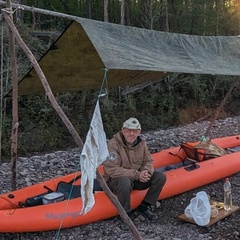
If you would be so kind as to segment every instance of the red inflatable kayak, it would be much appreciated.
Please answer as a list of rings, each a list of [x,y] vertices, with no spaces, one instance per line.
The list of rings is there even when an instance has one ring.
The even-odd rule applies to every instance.
[[[28,187],[4,194],[0,195],[0,217],[1,221],[0,228],[0,232],[26,232],[54,230],[61,228],[68,228],[110,218],[118,214],[117,210],[103,191],[97,191],[94,193],[95,201],[94,207],[86,215],[79,215],[82,208],[82,201],[80,196],[69,200],[56,190],[60,182],[64,182],[68,183],[75,179],[74,185],[80,185],[80,180],[75,177],[81,175],[78,173],[73,173],[62,177],[56,178]],[[168,149],[152,154],[155,168],[159,171],[164,171],[167,177],[167,181],[158,199],[165,199],[170,197],[207,184],[236,173],[240,171],[240,136],[232,136],[228,137],[213,139],[212,142],[225,149],[230,148],[230,153],[222,156],[195,163],[189,163],[184,167],[181,159],[186,159],[186,153],[178,147]],[[131,200],[132,208],[134,209],[140,204],[147,190],[139,191],[134,190],[131,195]],[[37,202],[39,197],[42,199],[41,203]],[[190,143],[195,146],[198,143]],[[98,168],[102,173],[102,167]]]

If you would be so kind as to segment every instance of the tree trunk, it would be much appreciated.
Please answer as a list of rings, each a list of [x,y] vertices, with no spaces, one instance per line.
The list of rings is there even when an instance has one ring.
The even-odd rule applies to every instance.
[[[169,27],[169,17],[168,4],[168,0],[165,0],[165,27],[166,27],[165,31],[168,32],[169,32],[170,28]]]
[[[208,127],[208,128],[205,133],[205,137],[208,136],[213,125],[218,116],[227,100],[233,90],[235,86],[239,81],[240,80],[237,76],[231,85],[223,100],[221,102],[219,107],[218,107],[214,117],[213,118],[210,123]]]
[[[240,33],[240,0],[238,0],[237,8],[238,10],[238,25],[239,35]]]
[[[34,56],[30,50],[26,45],[22,39],[13,23],[6,13],[2,13],[6,21],[15,35],[16,38],[19,45],[23,50],[26,54],[32,64],[32,65],[36,72],[39,77],[40,81],[41,81],[47,95],[53,107],[56,111],[66,126],[73,137],[75,141],[80,148],[82,148],[83,144],[83,143],[77,132],[70,121],[65,114],[57,102],[48,83],[46,78]]]
[[[16,18],[16,22],[18,22],[22,21],[23,17],[23,12],[21,11],[16,11],[15,14]],[[22,3],[21,0],[13,0],[13,2],[17,4],[21,4]]]
[[[13,33],[10,27],[9,26],[9,31],[10,51],[11,66],[12,72],[12,93],[13,91],[12,100],[12,123],[11,144],[11,169],[12,173],[11,184],[12,191],[16,189],[16,167],[17,163],[18,135],[18,125],[19,127],[18,118],[18,81],[17,64],[16,59],[15,42],[15,38]],[[12,18],[12,13],[11,0],[7,0],[6,5],[8,13],[10,17],[8,18]]]
[[[220,34],[219,33],[219,17],[220,13],[219,4],[218,0],[216,0],[215,3],[217,15],[216,18],[216,28],[215,32],[216,30],[216,35]]]
[[[121,25],[125,25],[125,0],[120,0],[121,6],[121,18],[120,23]]]
[[[87,18],[92,19],[92,0],[87,0],[86,4],[87,4],[86,8],[87,6]]]
[[[109,17],[108,10],[109,4],[109,0],[104,0],[104,22],[109,22]]]
[[[202,35],[206,35],[205,28],[206,30],[207,22],[207,5],[205,2],[204,4],[203,8],[204,6],[204,11],[202,12],[204,12],[203,27],[203,31]]]
[[[131,12],[130,0],[125,0],[125,24],[129,26],[131,25],[131,15],[130,10]]]

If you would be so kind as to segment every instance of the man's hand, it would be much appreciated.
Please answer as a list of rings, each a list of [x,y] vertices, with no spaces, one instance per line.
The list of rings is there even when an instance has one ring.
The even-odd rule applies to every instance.
[[[141,172],[140,171],[139,180],[141,182],[148,182],[150,180],[151,176],[151,174],[147,171],[149,170],[145,170]]]

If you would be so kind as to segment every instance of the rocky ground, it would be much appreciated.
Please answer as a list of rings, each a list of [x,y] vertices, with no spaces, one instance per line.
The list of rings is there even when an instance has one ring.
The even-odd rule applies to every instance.
[[[219,181],[165,200],[161,201],[160,207],[155,209],[159,217],[158,220],[152,222],[140,221],[138,218],[133,221],[142,238],[146,240],[201,240],[240,239],[240,231],[239,227],[240,217],[240,211],[208,227],[202,227],[179,220],[178,216],[182,214],[192,198],[201,190],[205,191],[213,198],[223,200],[223,184],[224,178]],[[59,176],[76,171],[78,164],[79,149],[67,149],[69,150],[27,157],[20,157],[18,163],[18,188],[33,184],[50,178],[54,176]],[[56,239],[67,240],[83,239],[126,240],[133,239],[132,235],[126,226],[117,217],[111,219],[69,229],[62,229],[55,231],[32,233],[14,233],[0,234],[0,240],[25,240],[29,239],[36,240]],[[152,152],[178,145],[182,142],[199,140],[201,136],[208,128],[210,122],[206,121],[205,122],[195,123],[183,126],[169,128],[165,130],[159,129],[155,131],[144,132],[143,136],[147,141]],[[240,134],[240,117],[235,117],[216,121],[211,131],[210,138]],[[0,177],[1,181],[0,192],[3,193],[10,190],[11,172],[9,163],[2,163],[0,167]],[[240,205],[240,173],[230,176],[233,189],[233,201],[234,205]]]

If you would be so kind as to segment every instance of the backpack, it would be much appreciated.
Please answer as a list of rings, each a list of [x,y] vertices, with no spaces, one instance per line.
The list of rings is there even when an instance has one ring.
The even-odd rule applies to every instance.
[[[204,140],[197,144],[193,143],[181,143],[179,152],[182,149],[185,153],[187,158],[189,158],[198,161],[198,162],[221,156],[226,154],[226,151],[222,148],[209,140]]]

